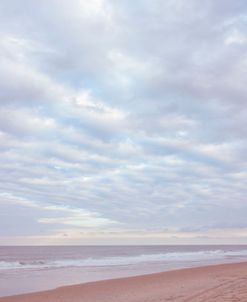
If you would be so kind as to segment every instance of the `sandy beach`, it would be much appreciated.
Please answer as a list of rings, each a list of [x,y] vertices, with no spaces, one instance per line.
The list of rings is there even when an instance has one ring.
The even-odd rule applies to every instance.
[[[162,302],[166,301],[187,302],[228,302],[247,301],[247,262],[243,263],[217,265],[195,268],[185,269],[155,274],[95,282],[63,287],[52,290],[41,292],[0,298],[0,302]]]

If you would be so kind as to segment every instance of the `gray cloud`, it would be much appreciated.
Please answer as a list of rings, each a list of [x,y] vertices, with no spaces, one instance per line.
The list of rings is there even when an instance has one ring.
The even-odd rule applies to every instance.
[[[188,232],[193,238],[212,237],[211,231],[219,232],[231,229],[241,236],[246,228],[246,151],[247,147],[246,124],[247,116],[245,75],[247,38],[246,34],[247,8],[245,1],[226,3],[220,0],[203,3],[196,1],[136,1],[135,3],[103,0],[97,1],[55,1],[35,3],[26,0],[21,3],[14,1],[1,1],[0,8],[0,58],[0,181],[1,233],[7,242],[15,241],[18,236],[53,236],[66,233],[83,241],[84,234],[90,231],[126,233],[131,232],[156,232],[162,236],[162,230],[167,229],[167,236],[182,236]],[[30,204],[23,204],[22,200],[28,200]],[[15,202],[9,200],[14,196]]]

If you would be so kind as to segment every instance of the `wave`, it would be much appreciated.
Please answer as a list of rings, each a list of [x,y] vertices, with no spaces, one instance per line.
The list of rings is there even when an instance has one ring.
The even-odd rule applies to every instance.
[[[224,251],[217,249],[219,250],[188,252],[174,252],[154,254],[144,254],[135,256],[115,257],[88,258],[82,259],[72,259],[50,260],[26,261],[0,261],[0,270],[21,269],[42,269],[55,268],[78,267],[88,267],[121,266],[125,266],[146,263],[155,263],[162,262],[169,263],[182,261],[183,262],[191,262],[213,260],[221,260],[232,258],[232,259],[247,258],[247,250],[231,251]]]

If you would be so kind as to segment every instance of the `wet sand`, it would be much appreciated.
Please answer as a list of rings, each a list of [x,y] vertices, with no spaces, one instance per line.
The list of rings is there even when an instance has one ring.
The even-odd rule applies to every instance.
[[[77,285],[63,287],[48,291],[0,298],[0,302],[163,302],[167,301],[184,302],[232,302],[247,301],[247,262],[242,263],[217,265],[212,266],[184,269],[162,273],[117,279],[93,282]]]

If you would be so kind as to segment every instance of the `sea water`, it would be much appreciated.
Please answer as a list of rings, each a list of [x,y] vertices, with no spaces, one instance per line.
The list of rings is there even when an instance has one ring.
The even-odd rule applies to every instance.
[[[55,288],[61,286],[94,281],[139,275],[190,267],[214,264],[247,261],[247,246],[227,245],[200,246],[192,245],[188,246],[180,245],[174,246],[50,246],[0,247],[0,296],[4,296],[22,293],[31,292]]]

